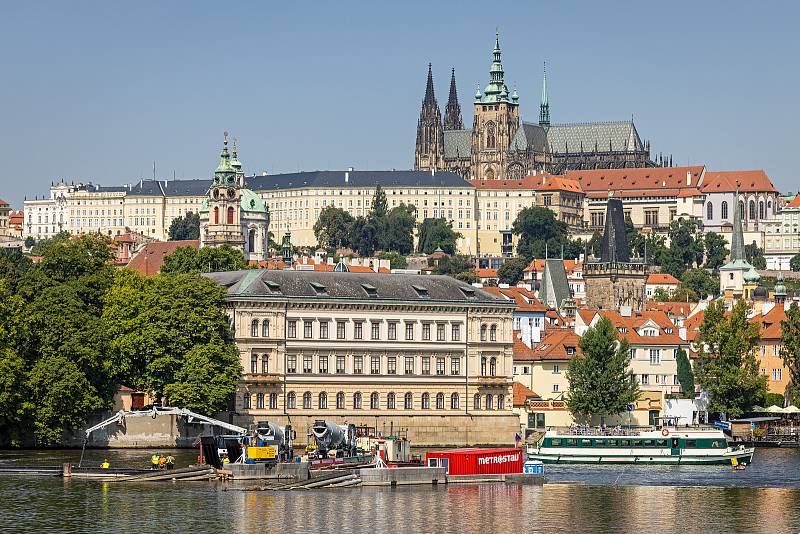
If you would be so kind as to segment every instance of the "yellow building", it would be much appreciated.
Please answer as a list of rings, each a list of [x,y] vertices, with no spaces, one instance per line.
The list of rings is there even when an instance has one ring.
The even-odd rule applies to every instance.
[[[299,439],[316,419],[324,418],[372,426],[385,433],[405,428],[414,445],[444,445],[511,444],[519,425],[512,411],[512,302],[498,299],[483,291],[449,277],[366,273],[252,270],[208,275],[212,280],[228,288],[228,308],[245,372],[237,390],[234,420],[244,425],[264,419],[295,426]]]

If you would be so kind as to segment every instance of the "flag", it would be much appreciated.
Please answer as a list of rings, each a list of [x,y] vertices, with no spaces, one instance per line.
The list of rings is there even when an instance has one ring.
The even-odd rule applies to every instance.
[[[515,446],[518,447],[520,446],[522,438],[521,437],[517,432],[515,435]]]

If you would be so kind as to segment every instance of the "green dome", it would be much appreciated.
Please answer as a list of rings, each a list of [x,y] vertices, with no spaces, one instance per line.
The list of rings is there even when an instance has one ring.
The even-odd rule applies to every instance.
[[[744,275],[744,281],[750,283],[756,283],[760,280],[760,276],[752,266]]]
[[[777,296],[786,296],[787,292],[786,286],[783,283],[784,279],[782,273],[779,273],[776,279],[776,284],[774,290],[774,294]]]
[[[260,213],[267,213],[267,208],[265,202],[259,196],[249,189],[241,189],[241,208],[243,212]]]

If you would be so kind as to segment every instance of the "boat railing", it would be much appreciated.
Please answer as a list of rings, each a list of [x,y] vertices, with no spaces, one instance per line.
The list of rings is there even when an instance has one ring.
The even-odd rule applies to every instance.
[[[601,427],[582,425],[575,425],[570,427],[551,427],[547,429],[555,431],[557,435],[602,436],[638,436],[644,431],[651,431],[654,427],[622,427],[618,426],[612,427]]]

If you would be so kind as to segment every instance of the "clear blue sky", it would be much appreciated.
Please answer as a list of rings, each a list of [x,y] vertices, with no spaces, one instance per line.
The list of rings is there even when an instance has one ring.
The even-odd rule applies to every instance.
[[[438,101],[445,106],[450,68],[455,67],[465,124],[472,123],[471,102],[477,84],[486,85],[495,28],[499,25],[507,82],[518,87],[523,119],[537,121],[542,65],[547,60],[552,122],[623,120],[633,115],[642,138],[651,140],[654,152],[673,153],[676,164],[704,164],[713,169],[764,168],[779,189],[795,191],[800,187],[797,170],[800,77],[797,30],[799,2],[518,2],[426,2],[5,2],[0,44],[0,159],[0,196],[20,208],[23,196],[43,195],[55,178],[115,185],[150,177],[155,159],[159,178],[208,178],[216,164],[223,129],[233,132],[240,140],[240,156],[247,172],[356,168],[363,169],[411,168],[415,133],[428,61],[433,63]]]

